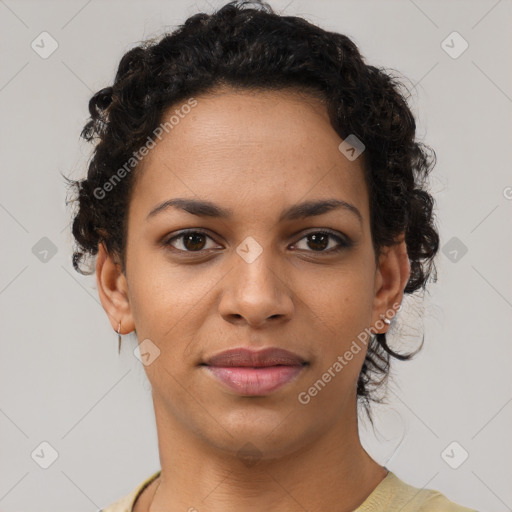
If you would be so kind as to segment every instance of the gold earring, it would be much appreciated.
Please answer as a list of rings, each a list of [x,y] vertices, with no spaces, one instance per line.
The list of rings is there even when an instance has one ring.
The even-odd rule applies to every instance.
[[[121,323],[119,321],[118,331],[117,329],[118,337],[118,354],[120,354],[121,344],[121,336],[120,331],[121,327]]]

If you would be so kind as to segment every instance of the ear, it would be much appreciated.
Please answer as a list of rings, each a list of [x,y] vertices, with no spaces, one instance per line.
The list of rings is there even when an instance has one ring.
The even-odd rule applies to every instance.
[[[120,323],[121,325],[120,334],[126,334],[134,330],[134,325],[129,298],[127,282],[125,276],[122,272],[121,267],[106,250],[103,243],[99,244],[96,262],[96,278],[98,291],[101,303],[109,318],[113,329],[117,332]]]
[[[398,244],[386,247],[384,247],[379,258],[379,264],[376,270],[375,287],[375,295],[372,314],[372,324],[377,332],[386,333],[390,326],[382,321],[384,315],[391,320],[397,313],[403,299],[404,289],[410,277],[410,264],[403,234]],[[379,319],[381,321],[376,324]]]

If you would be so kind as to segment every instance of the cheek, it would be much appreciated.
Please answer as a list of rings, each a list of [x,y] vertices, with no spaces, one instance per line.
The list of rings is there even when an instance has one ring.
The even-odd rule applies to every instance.
[[[130,304],[138,334],[163,342],[167,333],[171,333],[183,322],[179,319],[186,318],[209,288],[208,281],[200,278],[196,269],[195,278],[191,270],[185,272],[176,265],[172,265],[161,255],[156,255],[150,251],[146,254],[134,254],[129,276]]]
[[[304,314],[311,322],[303,332],[312,336],[312,341],[317,348],[314,350],[316,363],[313,368],[312,382],[322,381],[327,383],[317,402],[325,403],[330,400],[337,401],[344,400],[345,394],[349,389],[355,388],[359,374],[365,358],[369,338],[365,330],[371,325],[374,288],[371,273],[360,264],[354,265],[334,273],[326,279],[316,280],[317,284],[322,284],[311,289],[309,294],[304,294],[305,310]]]
[[[212,311],[213,306],[211,299],[215,284],[223,276],[213,271],[198,271],[198,267],[181,267],[171,265],[165,258],[138,258],[136,266],[132,264],[130,278],[130,304],[139,342],[148,339],[155,344],[159,351],[158,359],[144,368],[154,387],[175,387],[175,382],[171,375],[181,382],[186,378],[186,374],[197,362],[198,355],[197,346],[204,337],[200,332]]]
[[[352,265],[347,265],[332,272],[313,274],[303,274],[300,278],[301,283],[300,290],[297,294],[302,299],[298,302],[306,307],[305,315],[314,318],[326,338],[340,335],[341,341],[370,325],[374,295],[374,284],[371,273],[359,263]]]
[[[314,313],[308,312],[311,322],[303,332],[308,332],[315,347],[314,352],[315,358],[307,389],[302,390],[312,398],[319,410],[327,404],[336,404],[340,406],[355,393],[358,378],[366,355],[368,338],[365,329],[370,327],[372,296],[359,280],[342,280],[338,283],[331,283],[330,287],[321,294],[314,294],[308,306]]]

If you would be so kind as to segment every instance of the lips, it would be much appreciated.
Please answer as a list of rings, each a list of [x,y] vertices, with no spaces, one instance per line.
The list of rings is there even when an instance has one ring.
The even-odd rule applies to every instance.
[[[282,365],[285,366],[299,366],[307,363],[303,358],[289,351],[283,349],[270,347],[262,350],[257,351],[246,348],[237,348],[225,351],[206,360],[205,364],[209,366],[226,367],[265,367]]]
[[[267,395],[295,379],[304,369],[308,364],[305,360],[296,354],[283,349],[275,348],[268,348],[257,351],[245,348],[236,348],[218,354],[208,359],[201,365],[206,367],[207,372],[231,391],[243,396],[262,396]]]

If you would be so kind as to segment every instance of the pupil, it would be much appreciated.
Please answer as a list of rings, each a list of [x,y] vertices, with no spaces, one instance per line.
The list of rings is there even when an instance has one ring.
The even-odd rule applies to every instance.
[[[328,245],[328,236],[324,234],[311,234],[313,235],[309,235],[310,245],[311,248],[316,249],[321,249],[319,250],[325,249]],[[314,248],[314,244],[318,244],[321,246]],[[311,241],[313,244],[313,248],[311,245]],[[322,239],[322,242],[320,242],[320,239]]]
[[[184,244],[187,249],[192,250],[201,250],[205,243],[201,244],[201,239],[204,238],[202,234],[194,233],[195,234],[191,234],[185,235],[185,237]]]

